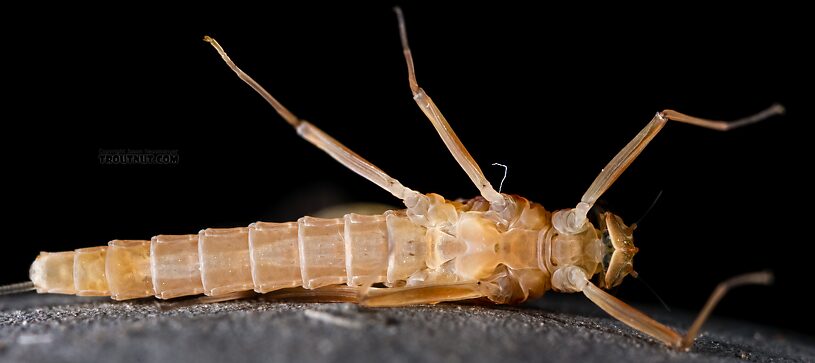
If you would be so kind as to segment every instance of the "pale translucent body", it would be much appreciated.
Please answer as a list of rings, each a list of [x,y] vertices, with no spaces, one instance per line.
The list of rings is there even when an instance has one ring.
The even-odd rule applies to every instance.
[[[154,294],[152,279],[150,252],[150,240],[114,240],[109,242],[106,257],[106,268],[105,272],[112,299],[123,300],[150,296]]]
[[[345,260],[345,243],[343,239],[344,228],[342,219],[326,219],[310,217],[303,217],[298,220],[298,244],[302,282],[302,286],[309,289],[336,284],[341,284],[347,282],[347,274]]]
[[[380,215],[368,216],[350,213],[343,217],[344,225],[345,259],[348,285],[357,286],[371,283],[384,281],[387,273],[388,259],[388,231],[386,221],[386,216]]]
[[[238,291],[252,290],[254,286],[251,271],[250,258],[248,240],[248,228],[239,227],[237,228],[209,228],[199,232],[198,247],[198,254],[200,263],[201,279],[204,291],[208,295],[221,295]]]
[[[565,292],[581,292],[613,317],[675,348],[688,349],[711,310],[728,289],[745,284],[767,284],[772,276],[767,273],[746,274],[721,283],[684,337],[611,296],[588,279],[599,273],[598,285],[609,289],[633,272],[632,259],[637,252],[630,228],[617,216],[606,212],[597,229],[586,218],[595,201],[611,186],[669,120],[721,130],[744,126],[784,111],[778,104],[756,115],[730,123],[696,118],[670,110],[657,113],[650,123],[614,157],[594,181],[576,207],[549,214],[543,207],[520,197],[502,194],[494,189],[430,97],[418,85],[401,10],[396,8],[411,91],[418,106],[425,113],[458,163],[482,195],[465,203],[448,201],[435,194],[424,195],[411,190],[310,123],[296,117],[234,63],[215,39],[205,37],[231,69],[260,95],[304,138],[339,162],[402,200],[408,209],[377,216],[348,215],[337,219],[303,217],[295,223],[254,223],[247,228],[209,229],[199,232],[195,257],[194,239],[181,236],[158,236],[149,241],[111,241],[104,257],[106,282],[114,300],[148,296],[151,292],[161,298],[203,293],[216,296],[253,289],[261,293],[294,286],[312,289],[345,283],[360,293],[351,300],[374,306],[393,306],[487,297],[497,303],[516,303],[542,294],[549,289]],[[87,273],[100,264],[98,250],[42,254],[33,263],[30,278],[39,292],[79,293],[104,293],[100,278]],[[345,297],[340,289],[326,289],[307,296],[329,300]],[[194,274],[196,256],[200,273],[200,288]],[[391,288],[368,289],[370,285],[379,283]]]
[[[73,265],[73,276],[76,294],[82,296],[108,296],[110,293],[106,276],[106,268],[107,246],[84,248],[75,250]]]
[[[263,293],[279,289],[299,286],[302,282],[298,243],[298,226],[297,222],[281,223],[272,223],[258,222],[250,225],[249,232],[250,260],[255,291]]]
[[[104,294],[119,300],[153,296],[163,299],[200,294],[219,296],[235,292],[252,290],[263,293],[280,289],[301,286],[309,290],[329,285],[368,286],[377,282],[392,286],[423,286],[506,279],[515,279],[527,270],[536,269],[538,276],[514,283],[508,289],[495,282],[490,298],[503,302],[523,300],[532,294],[539,295],[549,286],[549,272],[539,270],[537,241],[547,236],[549,212],[519,197],[507,197],[518,211],[512,220],[496,221],[497,215],[487,210],[490,204],[479,197],[467,203],[449,201],[430,193],[414,208],[371,216],[351,214],[331,219],[304,217],[296,222],[282,223],[257,222],[245,227],[203,230],[197,235],[158,235],[147,241],[111,241],[108,247],[86,248],[74,252],[44,253],[33,264],[31,277],[40,292]],[[600,256],[593,255],[587,265],[597,266]],[[583,257],[572,256],[569,263],[579,263]],[[583,253],[583,249],[566,249]]]
[[[201,294],[204,290],[201,278],[198,248],[199,235],[194,234],[186,235],[161,235],[155,236],[151,239],[150,252],[151,271],[155,296],[159,298],[166,299],[180,296]]]
[[[34,284],[38,293],[52,293],[75,294],[76,292],[74,281],[74,258],[75,252],[71,251],[69,252],[58,252],[54,253],[42,252],[38,255],[29,272],[30,278]]]

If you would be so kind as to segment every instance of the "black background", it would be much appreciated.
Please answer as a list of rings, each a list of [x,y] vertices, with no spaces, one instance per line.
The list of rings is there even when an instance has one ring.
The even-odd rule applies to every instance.
[[[201,36],[214,35],[240,65],[297,115],[309,120],[414,190],[440,193],[448,198],[471,197],[477,193],[411,98],[395,20],[389,5],[306,6],[217,8],[30,9],[5,12],[23,25],[4,26],[3,109],[5,240],[2,283],[23,281],[38,250],[55,251],[105,244],[110,239],[146,239],[155,234],[196,233],[200,228],[242,226],[258,220],[287,221],[337,203],[362,200],[398,204],[390,195],[346,169],[304,141],[226,67]],[[716,314],[813,333],[812,312],[806,298],[813,255],[809,201],[812,182],[802,174],[811,168],[811,139],[804,129],[810,118],[811,32],[800,10],[761,6],[720,9],[675,6],[599,8],[582,4],[570,8],[473,5],[446,8],[412,3],[403,4],[420,85],[431,95],[496,187],[504,170],[488,165],[496,161],[510,166],[504,192],[520,194],[553,210],[574,206],[601,168],[661,109],[672,108],[688,114],[717,119],[736,119],[762,110],[774,102],[784,103],[789,114],[725,134],[680,124],[669,124],[603,198],[606,207],[631,222],[639,218],[661,189],[663,197],[637,230],[635,267],[672,307],[697,310],[718,281],[742,272],[772,268],[778,277],[775,286],[742,288],[724,299]],[[178,149],[178,165],[101,165],[97,158],[100,149]],[[655,305],[656,299],[639,283],[630,280],[614,293],[624,300]]]

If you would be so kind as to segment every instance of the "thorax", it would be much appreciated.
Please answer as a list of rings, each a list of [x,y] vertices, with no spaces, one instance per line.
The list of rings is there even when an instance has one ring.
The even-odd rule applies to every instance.
[[[540,240],[551,227],[551,215],[539,204],[530,202],[520,196],[507,196],[508,204],[502,208],[496,208],[480,197],[464,201],[449,201],[436,194],[429,194],[424,199],[407,210],[407,215],[413,222],[426,228],[426,237],[428,245],[427,269],[414,274],[407,281],[407,285],[415,285],[469,281],[491,282],[502,286],[504,298],[511,295],[524,301],[529,295],[541,295],[548,287],[550,272],[539,268]]]

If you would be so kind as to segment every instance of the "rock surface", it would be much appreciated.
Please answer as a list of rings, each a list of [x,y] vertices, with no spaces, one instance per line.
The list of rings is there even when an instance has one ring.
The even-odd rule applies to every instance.
[[[269,301],[254,299],[168,308],[168,304],[149,299],[121,303],[102,298],[82,298],[70,296],[24,294],[0,297],[0,362],[216,362],[231,361],[254,362],[378,362],[442,362],[583,361],[613,362],[702,361],[708,362],[745,361],[767,362],[815,361],[815,345],[810,338],[747,323],[715,319],[706,325],[691,352],[676,352],[610,318],[580,296],[548,295],[535,305],[519,307],[443,304],[432,306],[369,309],[352,304],[324,304]],[[686,328],[692,319],[690,314],[645,310],[672,326]]]

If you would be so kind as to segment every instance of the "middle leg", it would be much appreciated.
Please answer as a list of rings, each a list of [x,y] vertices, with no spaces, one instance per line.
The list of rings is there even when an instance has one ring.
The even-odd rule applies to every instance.
[[[502,205],[507,202],[504,197],[494,189],[491,183],[487,180],[479,166],[464,146],[438,108],[432,100],[417,83],[411,51],[408,45],[405,23],[401,8],[394,8],[397,15],[403,52],[407,63],[410,87],[415,101],[423,112],[427,116],[453,156],[479,190],[481,195],[492,204]]]

